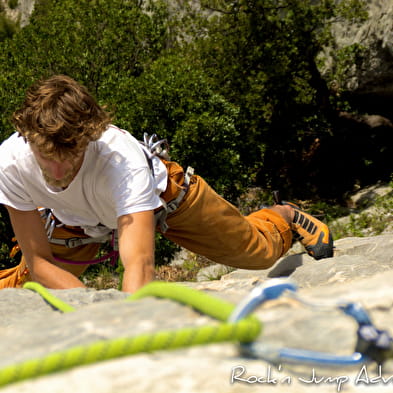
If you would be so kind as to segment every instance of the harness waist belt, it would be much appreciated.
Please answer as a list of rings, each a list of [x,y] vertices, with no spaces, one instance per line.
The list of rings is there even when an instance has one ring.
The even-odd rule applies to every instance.
[[[51,238],[49,240],[50,243],[58,245],[62,245],[68,248],[73,248],[88,244],[97,243],[104,243],[111,240],[112,238],[112,233],[99,237],[89,237],[85,238],[75,237],[65,239]]]

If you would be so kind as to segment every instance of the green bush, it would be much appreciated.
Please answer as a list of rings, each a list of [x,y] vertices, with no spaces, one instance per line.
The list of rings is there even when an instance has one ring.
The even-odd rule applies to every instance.
[[[13,237],[13,234],[9,220],[8,212],[4,206],[0,205],[0,269],[1,269],[16,265],[20,257],[20,254],[15,257],[17,258],[11,258],[10,253],[11,250],[16,243],[12,241]]]
[[[393,228],[393,185],[391,182],[392,191],[382,196],[378,196],[372,201],[371,206],[366,206],[366,208],[359,208],[356,212],[352,212],[345,217],[337,220],[331,220],[330,225],[335,239],[352,236],[362,237],[363,236],[375,236],[387,231],[391,231]]]
[[[18,30],[18,23],[15,22],[8,18],[3,14],[2,14],[0,10],[0,42],[13,36]]]
[[[156,60],[141,76],[126,84],[122,85],[114,104],[120,125],[129,130],[141,139],[143,132],[154,133],[169,140],[171,158],[184,166],[191,166],[211,184],[219,193],[228,197],[235,197],[241,188],[243,168],[239,159],[238,149],[239,137],[235,124],[238,113],[238,109],[212,90],[208,79],[204,73],[178,55],[169,55]]]
[[[8,5],[10,9],[16,9],[18,5],[18,0],[8,0]]]
[[[87,1],[65,0],[42,0],[37,2],[29,24],[10,39],[4,41],[0,47],[1,54],[0,65],[2,72],[0,79],[0,106],[1,118],[0,129],[3,137],[11,132],[8,118],[19,104],[28,86],[37,79],[54,74],[67,74],[84,84],[94,93],[101,102],[109,101],[112,96],[117,94],[116,88],[118,80],[135,77],[141,74],[149,63],[159,56],[165,46],[166,38],[166,24],[165,7],[157,3],[147,10],[142,8],[140,2],[116,0],[111,1],[110,6],[103,0]],[[110,92],[104,88],[108,84],[115,87]]]

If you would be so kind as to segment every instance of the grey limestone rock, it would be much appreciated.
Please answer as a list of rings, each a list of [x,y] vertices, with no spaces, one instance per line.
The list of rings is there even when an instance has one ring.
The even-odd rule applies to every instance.
[[[359,44],[367,50],[366,55],[358,65],[353,64],[352,74],[346,82],[346,86],[349,90],[387,95],[391,96],[393,93],[393,67],[392,63],[393,55],[393,4],[391,0],[374,0],[366,2],[369,16],[367,20],[359,25],[346,21],[338,21],[332,25],[332,32],[337,42],[337,46],[334,50],[354,44]],[[328,60],[326,69],[330,69]],[[330,67],[334,64],[330,63]]]
[[[5,393],[40,392],[57,393],[64,392],[83,393],[93,391],[98,393],[159,392],[240,392],[259,391],[276,393],[319,392],[391,392],[393,388],[393,365],[388,361],[382,370],[385,381],[378,377],[378,370],[371,364],[340,369],[298,364],[272,364],[260,359],[252,359],[242,356],[236,343],[224,343],[123,357],[9,385],[1,390]],[[78,345],[85,345],[96,341],[184,327],[200,326],[216,322],[190,308],[169,300],[146,298],[133,302],[125,301],[126,295],[116,290],[99,291],[80,289],[53,291],[55,295],[74,306],[77,311],[64,314],[54,310],[36,293],[23,289],[7,289],[0,291],[2,314],[0,322],[0,367]],[[256,285],[274,277],[286,276],[298,285],[298,293],[308,301],[331,304],[341,301],[360,302],[367,310],[377,327],[388,330],[392,335],[393,311],[393,260],[392,255],[393,233],[367,238],[347,238],[337,242],[336,256],[316,262],[304,254],[288,255],[266,272],[237,270],[224,276],[219,280],[178,284],[186,285],[237,304]],[[254,312],[263,324],[263,331],[257,341],[270,346],[303,348],[340,354],[352,354],[356,341],[356,325],[353,320],[333,308],[316,308],[307,307],[289,298],[283,297],[265,304]]]

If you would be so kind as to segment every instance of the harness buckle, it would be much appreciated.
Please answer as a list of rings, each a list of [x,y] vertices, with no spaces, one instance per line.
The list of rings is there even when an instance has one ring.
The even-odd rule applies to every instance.
[[[166,208],[167,214],[174,212],[178,207],[178,204],[176,200],[174,200],[166,204]]]
[[[64,239],[65,241],[65,246],[68,248],[74,248],[80,246],[84,244],[83,242],[83,238],[74,237],[72,238]]]

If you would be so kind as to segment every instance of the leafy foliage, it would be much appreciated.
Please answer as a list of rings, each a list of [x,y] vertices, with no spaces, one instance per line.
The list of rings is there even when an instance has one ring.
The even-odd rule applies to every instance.
[[[109,7],[107,2],[102,0],[79,1],[73,0],[42,0],[37,2],[29,25],[11,39],[4,42],[1,48],[3,55],[0,59],[0,65],[3,72],[0,81],[0,108],[3,114],[10,115],[22,98],[27,87],[37,79],[54,74],[67,74],[84,84],[103,101],[116,92],[105,89],[106,84],[115,86],[117,79],[139,76],[150,61],[158,56],[164,46],[166,37],[165,10],[159,3],[144,10],[139,2],[131,1],[113,0]],[[1,124],[5,129],[10,130],[9,124],[3,115]]]
[[[8,0],[8,5],[10,9],[14,9],[17,8],[18,4],[18,0]]]
[[[4,268],[9,267],[17,263],[15,259],[10,257],[10,252],[12,248],[15,244],[12,240],[12,231],[11,226],[9,220],[8,214],[4,206],[0,205],[0,268]]]
[[[15,22],[7,17],[5,14],[1,4],[0,5],[0,41],[2,41],[9,38],[18,31],[19,27],[17,22]]]

